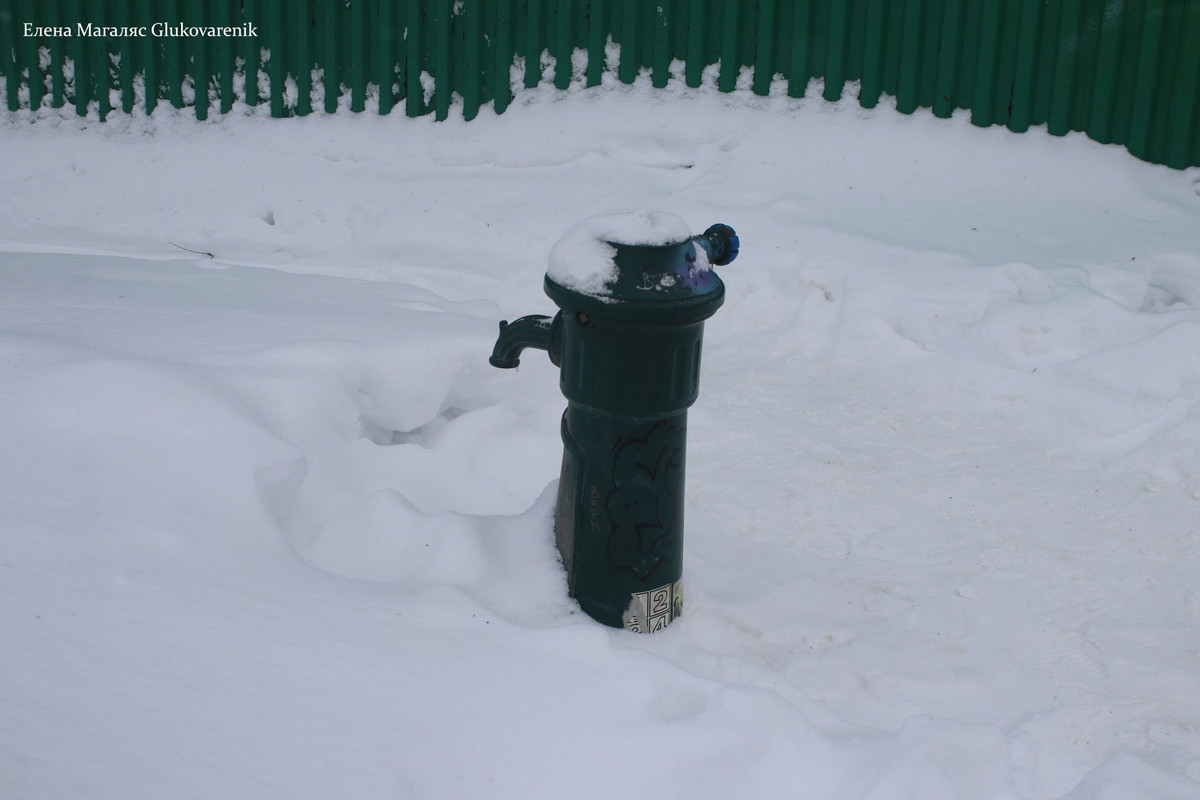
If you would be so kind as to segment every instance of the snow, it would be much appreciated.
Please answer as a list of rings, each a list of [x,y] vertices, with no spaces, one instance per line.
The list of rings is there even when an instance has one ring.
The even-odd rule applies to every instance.
[[[594,215],[573,226],[555,243],[550,252],[547,275],[560,285],[586,295],[605,297],[610,296],[609,285],[617,279],[616,251],[613,245],[667,245],[681,243],[691,238],[691,231],[685,222],[675,215],[655,210],[613,211]]]
[[[652,90],[644,78],[632,87],[528,91],[501,117],[485,110],[472,122],[337,113],[279,122],[245,110],[202,124],[169,109],[100,123],[53,112],[7,114],[0,128],[0,774],[0,797],[719,798],[1190,800],[1200,795],[1200,170],[1172,171],[1076,135],[1060,138],[820,100],[719,94],[713,88]],[[554,242],[580,221],[615,208],[664,210],[698,231],[717,221],[737,228],[743,251],[722,273],[726,304],[707,324],[700,399],[690,412],[684,616],[663,633],[645,637],[596,625],[569,600],[550,529],[561,453],[557,369],[533,356],[513,371],[488,366],[497,320],[554,311],[541,286]]]

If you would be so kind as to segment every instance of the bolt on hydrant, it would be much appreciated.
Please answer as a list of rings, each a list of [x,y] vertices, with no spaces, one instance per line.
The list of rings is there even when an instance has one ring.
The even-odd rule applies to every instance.
[[[574,227],[554,246],[543,288],[561,310],[553,317],[534,315],[502,323],[490,364],[514,369],[524,348],[544,349],[560,371],[560,387],[568,402],[560,425],[564,451],[555,517],[555,538],[567,572],[569,593],[591,617],[607,625],[647,633],[660,630],[681,614],[686,410],[697,400],[703,323],[723,305],[725,286],[710,267],[731,263],[738,253],[739,240],[731,227],[717,224],[695,237],[678,217],[656,212],[626,212],[597,216]]]

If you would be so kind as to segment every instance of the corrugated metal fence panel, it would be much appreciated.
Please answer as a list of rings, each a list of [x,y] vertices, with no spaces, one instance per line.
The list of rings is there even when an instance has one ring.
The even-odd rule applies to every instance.
[[[289,116],[347,107],[446,118],[456,101],[469,120],[489,101],[499,114],[512,102],[514,85],[532,87],[547,79],[565,90],[574,80],[597,86],[609,72],[628,84],[644,73],[659,88],[677,71],[688,86],[699,86],[709,66],[722,92],[742,86],[765,96],[779,77],[790,96],[804,96],[812,79],[824,80],[823,96],[833,101],[852,91],[867,108],[889,94],[903,113],[926,107],[941,117],[968,108],[977,125],[1003,124],[1018,132],[1039,124],[1056,134],[1082,130],[1100,141],[1123,143],[1140,158],[1179,167],[1200,165],[1200,0],[525,0],[0,0],[0,82],[9,109],[73,106],[80,114],[151,111],[161,102],[192,109],[199,119],[231,111],[235,102],[268,103],[273,116]],[[255,36],[172,35],[179,26],[241,26]],[[102,35],[80,35],[88,24],[106,28]]]

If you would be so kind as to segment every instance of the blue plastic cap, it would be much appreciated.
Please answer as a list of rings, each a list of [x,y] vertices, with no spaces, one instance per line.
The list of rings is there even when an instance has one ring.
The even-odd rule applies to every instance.
[[[739,250],[739,239],[733,228],[727,225],[719,223],[711,226],[700,236],[696,238],[707,253],[710,264],[717,266],[722,266],[731,262],[737,257]]]

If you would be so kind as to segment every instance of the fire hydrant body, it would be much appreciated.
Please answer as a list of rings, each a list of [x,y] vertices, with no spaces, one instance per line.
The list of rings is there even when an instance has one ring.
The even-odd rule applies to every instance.
[[[714,225],[702,236],[692,237],[677,217],[643,213],[598,217],[574,229],[554,248],[544,290],[562,310],[552,319],[537,315],[502,324],[491,364],[514,368],[524,347],[545,348],[560,371],[560,387],[568,403],[562,419],[563,461],[555,517],[556,541],[567,571],[569,591],[586,613],[604,624],[647,633],[662,629],[682,612],[681,590],[687,410],[698,397],[703,324],[724,302],[724,285],[710,266],[729,263],[737,255],[738,239],[728,226]]]

